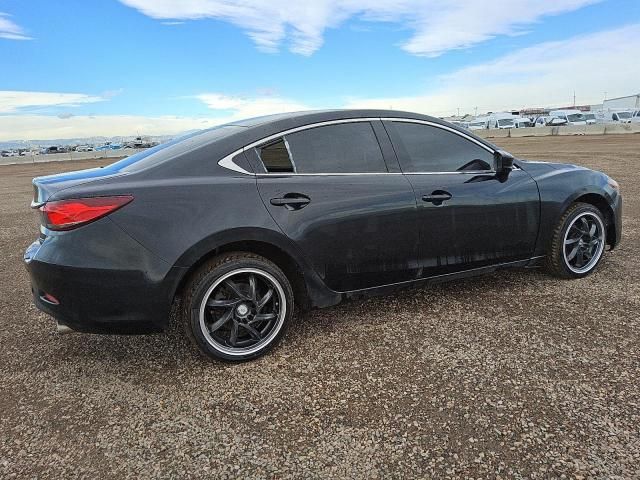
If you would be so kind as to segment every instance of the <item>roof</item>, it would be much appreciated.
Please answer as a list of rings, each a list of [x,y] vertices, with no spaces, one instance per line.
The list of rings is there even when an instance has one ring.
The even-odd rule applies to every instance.
[[[248,127],[252,127],[280,121],[299,121],[301,124],[341,119],[358,118],[398,117],[413,118],[434,121],[441,123],[440,119],[421,114],[411,112],[391,110],[373,109],[327,109],[323,110],[314,110],[282,113],[250,118],[229,123],[229,125]]]

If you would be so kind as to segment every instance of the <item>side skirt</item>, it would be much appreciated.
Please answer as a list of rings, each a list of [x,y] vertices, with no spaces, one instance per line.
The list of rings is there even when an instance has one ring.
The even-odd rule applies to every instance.
[[[484,275],[498,270],[505,269],[530,267],[534,268],[537,267],[544,256],[536,256],[528,259],[482,267],[446,274],[431,277],[385,285],[352,291],[337,293],[342,300],[353,299],[360,299],[392,293],[396,291],[412,288],[418,288],[426,285],[442,283],[450,281]],[[321,307],[329,306],[325,304]]]

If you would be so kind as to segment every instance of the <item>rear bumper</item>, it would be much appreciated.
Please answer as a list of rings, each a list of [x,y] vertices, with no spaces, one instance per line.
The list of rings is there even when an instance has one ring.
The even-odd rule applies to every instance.
[[[107,218],[74,231],[48,237],[44,240],[38,240],[28,247],[24,255],[24,261],[30,276],[34,303],[41,310],[55,318],[60,323],[80,332],[110,334],[131,334],[159,332],[167,328],[175,288],[183,270],[171,267],[132,239]]]

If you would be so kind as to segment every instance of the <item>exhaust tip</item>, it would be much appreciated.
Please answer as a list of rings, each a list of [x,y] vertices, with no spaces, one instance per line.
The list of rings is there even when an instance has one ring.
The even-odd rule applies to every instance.
[[[60,334],[67,334],[72,333],[75,331],[68,326],[63,324],[59,322],[57,322],[56,329],[57,333]]]

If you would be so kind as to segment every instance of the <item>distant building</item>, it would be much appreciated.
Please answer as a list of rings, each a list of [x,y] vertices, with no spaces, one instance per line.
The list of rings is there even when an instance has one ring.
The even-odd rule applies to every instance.
[[[612,110],[631,110],[640,109],[640,93],[638,93],[633,95],[615,98],[604,100],[603,105],[603,110],[607,111]]]

